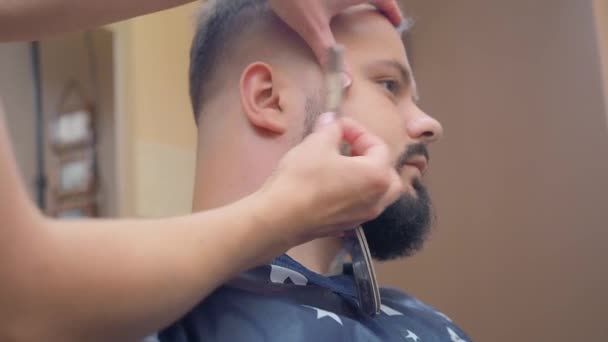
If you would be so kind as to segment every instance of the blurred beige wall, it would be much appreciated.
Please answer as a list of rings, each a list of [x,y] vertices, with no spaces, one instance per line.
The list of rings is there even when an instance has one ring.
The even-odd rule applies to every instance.
[[[98,143],[97,152],[99,167],[98,213],[103,216],[115,216],[117,212],[116,197],[116,178],[114,122],[112,35],[110,31],[100,29],[85,33],[81,32],[45,39],[40,45],[41,76],[45,135],[48,141],[51,118],[55,118],[59,110],[74,109],[72,108],[59,108],[60,97],[69,81],[77,81],[81,86],[86,100],[96,100],[96,123]],[[34,88],[30,43],[8,43],[0,45],[0,95],[3,99],[6,109],[7,122],[17,162],[31,198],[35,200],[36,188],[36,165]],[[45,164],[47,171],[58,163],[50,146],[46,145]],[[57,209],[53,205],[49,190],[47,198],[47,213]],[[48,189],[52,190],[53,182],[49,173],[47,177]],[[87,41],[91,42],[89,51]]]
[[[381,266],[380,273],[385,282],[403,288],[442,310],[462,325],[476,341],[506,342],[517,341],[608,341],[605,319],[608,315],[608,228],[608,137],[605,95],[602,89],[602,74],[592,0],[489,1],[485,0],[437,1],[409,0],[407,8],[417,22],[411,37],[410,54],[422,97],[422,107],[442,121],[446,130],[445,139],[432,148],[430,182],[438,214],[438,224],[425,250],[411,259]]]
[[[112,54],[113,37],[111,31],[100,29],[87,33],[73,33],[47,39],[40,43],[41,75],[43,91],[43,103],[44,121],[48,140],[48,127],[51,127],[51,120],[55,118],[59,112],[75,110],[75,108],[60,103],[65,87],[72,81],[76,81],[81,88],[85,99],[78,98],[74,104],[74,94],[70,97],[72,105],[82,105],[82,100],[95,102],[95,115],[97,138],[98,179],[99,183],[97,203],[97,210],[99,215],[105,217],[112,217],[117,215],[116,190],[116,181],[114,113],[115,102],[114,97],[113,61]],[[56,209],[52,200],[56,181],[50,178],[51,170],[56,168],[59,162],[50,146],[47,143],[45,155],[49,189],[47,199],[48,210],[52,211]],[[33,134],[29,139],[34,139]]]
[[[104,71],[98,76],[102,82],[115,80],[114,94],[104,94],[106,99],[115,98],[116,118],[104,115],[105,127],[116,124],[116,132],[103,130],[101,139],[111,145],[101,151],[101,159],[113,159],[115,151],[119,163],[104,162],[105,181],[117,184],[111,189],[118,189],[118,194],[108,193],[103,195],[104,200],[111,201],[105,214],[127,216],[168,216],[190,212],[193,186],[196,132],[188,98],[188,52],[191,40],[197,3],[109,26],[114,34],[114,75]],[[27,184],[30,195],[34,195],[35,162],[33,88],[29,44],[25,43],[0,44],[0,91],[6,110],[7,120],[19,166]],[[83,33],[46,39],[42,47],[43,57],[43,79],[45,83],[45,114],[55,111],[57,97],[66,78],[75,78],[84,82],[87,93],[91,94],[87,54],[83,49]],[[98,53],[108,52],[107,39],[103,40],[106,48],[98,45]],[[66,50],[75,55],[73,59],[65,59]],[[104,105],[104,112],[109,113],[113,110]]]
[[[194,161],[196,133],[188,96],[188,53],[197,3],[138,18],[110,26],[114,34],[114,74],[100,74],[102,81],[115,78],[114,97],[116,101],[116,136],[108,135],[102,138],[117,147],[112,151],[103,148],[101,158],[117,156],[119,163],[102,163],[113,169],[103,171],[118,177],[104,177],[119,193],[106,193],[103,197],[113,199],[110,209],[102,211],[111,215],[149,217],[168,216],[190,212],[194,177]],[[35,155],[33,132],[34,123],[33,92],[29,43],[0,44],[0,94],[3,98],[10,132],[22,132],[12,137],[19,165],[23,172],[30,194],[34,195]],[[55,111],[57,94],[66,78],[83,79],[87,93],[91,92],[88,76],[88,55],[77,44],[82,41],[80,33],[45,40],[41,50],[47,65],[43,68],[45,84],[45,111]],[[71,63],[65,63],[65,51],[78,51]],[[112,50],[100,48],[97,52],[104,53]]]
[[[31,57],[29,44],[21,43],[6,43],[0,45],[0,96],[4,105],[6,120],[16,160],[31,199],[34,200],[36,195],[35,181],[36,173],[36,151],[34,133],[35,124],[33,94],[33,79],[31,67]]]
[[[117,36],[116,46],[117,76],[118,81],[117,94],[120,121],[118,125],[122,177],[120,181],[122,215],[152,217],[177,215],[190,212],[194,177],[196,137],[196,131],[189,101],[187,72],[189,59],[189,48],[194,25],[194,14],[197,3],[156,14],[145,16],[112,26]]]

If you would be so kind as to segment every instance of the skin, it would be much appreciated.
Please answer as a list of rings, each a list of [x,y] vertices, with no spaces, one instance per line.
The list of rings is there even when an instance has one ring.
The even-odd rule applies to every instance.
[[[376,216],[397,197],[401,182],[391,169],[387,148],[381,141],[355,122],[346,120],[326,126],[284,156],[282,161],[273,160],[265,175],[273,174],[269,181],[258,175],[255,182],[262,190],[247,192],[249,196],[234,197],[231,204],[217,197],[226,206],[186,217],[157,220],[119,220],[60,222],[44,217],[28,199],[11,153],[0,102],[0,202],[0,280],[0,341],[81,341],[134,340],[167,325],[237,272],[268,260],[290,247],[318,237],[333,234]],[[96,26],[190,2],[183,0],[96,1],[92,0],[1,0],[0,5],[0,41],[32,40],[43,36]],[[331,18],[343,8],[359,1],[296,0],[289,2],[275,2],[273,6],[313,48],[318,57],[334,41],[328,26]],[[397,24],[401,16],[393,1],[376,1],[377,5]],[[341,157],[338,150],[341,140],[349,141],[357,156],[352,158]],[[313,15],[292,15],[303,7]]]
[[[7,341],[108,341],[136,340],[160,329],[184,314],[195,304],[239,271],[264,263],[293,246],[312,239],[341,231],[355,222],[361,222],[376,216],[398,196],[400,181],[391,179],[388,149],[378,138],[368,133],[355,123],[341,122],[327,123],[286,155],[278,164],[274,173],[257,191],[226,206],[185,217],[153,220],[106,220],[58,221],[42,216],[28,199],[11,155],[0,109],[0,178],[3,186],[0,195],[0,236],[0,303],[0,340]],[[338,153],[341,140],[350,142],[357,157],[343,157]],[[341,180],[341,174],[348,171],[356,175],[351,182]],[[362,190],[367,198],[358,198],[352,194]],[[294,195],[292,189],[304,189]]]
[[[403,19],[401,12],[396,2],[392,0],[386,0],[360,1],[356,0],[300,1],[268,0],[277,14],[306,41],[313,51],[318,60],[324,65],[326,55],[325,52],[328,48],[335,45],[336,41],[329,25],[329,21],[323,18],[332,18],[343,11],[349,5],[356,5],[364,3],[369,3],[373,5],[383,12],[393,25],[398,26]]]
[[[91,0],[0,0],[0,41],[17,41],[36,40],[42,37],[91,28],[134,17],[162,10],[192,2],[192,0],[135,0],[131,1],[111,0],[98,1]]]
[[[222,67],[234,69],[229,82],[238,82],[238,87],[229,86],[208,103],[202,114],[199,127],[199,140],[194,205],[194,210],[203,210],[221,205],[247,195],[256,189],[285,152],[300,140],[304,134],[305,104],[307,97],[319,95],[324,77],[310,50],[285,27],[275,23],[252,27],[241,39],[262,47],[256,51],[279,51],[271,56],[249,51],[247,44],[238,44]],[[442,136],[442,127],[437,121],[422,111],[414,100],[416,93],[413,78],[402,79],[401,68],[411,75],[410,67],[400,36],[388,20],[368,6],[360,6],[337,16],[332,27],[337,40],[346,47],[345,57],[353,84],[347,89],[342,112],[376,134],[389,146],[391,163],[411,144],[419,143],[430,144]],[[322,273],[326,271],[341,245],[339,238],[324,238],[302,244],[290,250],[288,254],[311,269]],[[413,166],[406,166],[400,175],[403,185],[401,190],[414,194],[411,180],[421,177],[420,170]],[[386,81],[400,81],[401,87],[393,92],[394,86]],[[347,180],[351,176],[347,171],[342,178]],[[234,98],[239,98],[241,102],[235,103]]]

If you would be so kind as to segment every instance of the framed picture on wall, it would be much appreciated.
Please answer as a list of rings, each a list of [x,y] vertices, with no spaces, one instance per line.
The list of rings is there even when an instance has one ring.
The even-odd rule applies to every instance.
[[[59,114],[54,120],[51,125],[51,142],[54,148],[58,150],[63,150],[81,146],[85,146],[93,143],[94,138],[93,123],[93,117],[91,111],[86,109],[82,109]]]
[[[55,173],[56,177],[55,182],[57,195],[61,197],[91,194],[94,192],[95,183],[94,160],[94,153],[91,149],[74,152],[60,157],[57,169]]]
[[[67,81],[59,97],[59,101],[55,112],[55,116],[51,122],[50,133],[51,143],[56,150],[61,151],[67,149],[76,148],[93,144],[94,140],[94,112],[92,103],[87,99],[86,93],[81,84],[74,80]]]

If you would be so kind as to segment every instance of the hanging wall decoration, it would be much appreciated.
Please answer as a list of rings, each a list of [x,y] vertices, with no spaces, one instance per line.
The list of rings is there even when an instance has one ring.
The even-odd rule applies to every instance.
[[[50,141],[53,153],[52,166],[50,171],[51,179],[50,195],[51,199],[51,210],[54,215],[62,218],[91,217],[96,215],[97,177],[95,126],[93,106],[87,101],[82,88],[77,82],[69,82],[65,87],[60,97],[60,101],[56,111],[56,115],[50,125]]]

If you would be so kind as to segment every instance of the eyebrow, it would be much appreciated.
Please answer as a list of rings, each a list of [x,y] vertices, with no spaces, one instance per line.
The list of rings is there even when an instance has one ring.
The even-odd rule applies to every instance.
[[[397,71],[404,85],[411,90],[413,98],[415,102],[419,101],[419,95],[417,90],[416,83],[411,71],[405,65],[398,61],[393,59],[387,59],[385,60],[379,60],[368,64],[366,69],[370,69],[379,67],[386,68],[390,68]]]

